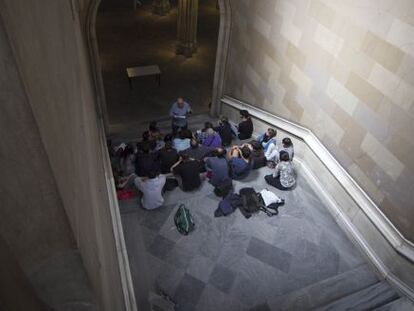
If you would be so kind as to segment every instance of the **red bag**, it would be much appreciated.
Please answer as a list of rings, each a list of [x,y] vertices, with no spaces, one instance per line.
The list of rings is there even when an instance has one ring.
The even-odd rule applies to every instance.
[[[134,191],[130,190],[117,190],[117,196],[118,200],[127,200],[132,199],[135,195]]]

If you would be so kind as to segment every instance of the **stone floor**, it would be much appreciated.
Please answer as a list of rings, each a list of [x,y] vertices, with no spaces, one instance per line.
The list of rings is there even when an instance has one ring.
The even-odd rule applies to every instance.
[[[153,211],[146,211],[140,208],[137,199],[119,202],[134,284],[139,287],[145,279],[142,268],[146,266],[148,289],[161,288],[179,304],[179,310],[304,310],[319,300],[333,300],[379,282],[376,275],[339,227],[300,172],[297,186],[293,191],[285,192],[272,188],[275,193],[286,200],[286,204],[279,208],[279,216],[269,217],[262,213],[246,220],[238,210],[228,217],[214,218],[213,213],[220,201],[213,193],[213,188],[206,181],[197,192],[185,193],[178,189],[168,193],[165,198],[165,206]],[[173,216],[179,204],[184,204],[191,210],[195,223],[195,230],[188,236],[181,236],[174,227]],[[247,180],[236,183],[236,191],[242,187],[253,186],[257,190],[268,188],[262,177],[270,171],[267,167],[251,173]],[[140,249],[141,242],[146,246]]]
[[[97,18],[96,30],[103,72],[103,77],[110,125],[118,127],[129,126],[139,121],[154,119],[167,114],[171,103],[180,95],[185,97],[191,104],[195,112],[206,112],[211,99],[218,33],[219,19],[219,13],[214,0],[199,1],[198,43],[198,52],[191,58],[175,55],[176,26],[177,12],[175,1],[171,1],[174,6],[167,16],[158,16],[151,13],[151,0],[142,1],[144,5],[132,10],[132,0],[103,0]],[[162,72],[161,87],[156,84],[154,77],[146,77],[133,79],[133,90],[130,89],[125,71],[125,67],[158,64]]]

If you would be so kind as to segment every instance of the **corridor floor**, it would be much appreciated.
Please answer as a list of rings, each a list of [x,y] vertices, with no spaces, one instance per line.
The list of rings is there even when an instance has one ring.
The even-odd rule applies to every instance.
[[[166,194],[165,207],[152,211],[146,211],[140,208],[137,199],[120,202],[121,215],[134,284],[138,285],[143,279],[142,268],[135,266],[145,258],[151,287],[163,290],[179,304],[178,310],[257,310],[301,310],[301,305],[312,306],[319,299],[334,299],[365,287],[378,281],[377,277],[361,255],[341,230],[300,172],[297,186],[293,191],[285,192],[272,188],[275,193],[286,200],[286,204],[279,208],[279,216],[269,217],[261,213],[247,220],[238,211],[226,217],[214,218],[214,212],[220,199],[214,195],[212,186],[205,182],[197,192],[185,193],[178,189]],[[195,221],[195,230],[188,236],[180,235],[175,228],[173,218],[177,208],[182,202],[189,208]],[[267,167],[252,172],[248,179],[242,182],[235,182],[235,190],[252,185],[257,191],[268,187],[262,177],[270,172]],[[140,238],[144,239],[145,251],[139,250]]]
[[[173,7],[168,15],[160,16],[152,14],[151,0],[140,1],[144,4],[135,10],[131,9],[132,1],[128,0],[103,0],[98,13],[96,29],[106,97],[107,109],[111,131],[121,131],[126,127],[138,123],[143,120],[157,119],[163,116],[167,116],[171,103],[179,96],[185,97],[191,104],[195,113],[207,112],[212,92],[219,22],[219,11],[214,0],[200,1],[198,21],[198,51],[190,58],[175,54],[177,11],[175,1],[171,1]],[[137,78],[133,80],[133,88],[130,89],[125,71],[127,67],[158,64],[162,73],[160,87],[153,76]]]

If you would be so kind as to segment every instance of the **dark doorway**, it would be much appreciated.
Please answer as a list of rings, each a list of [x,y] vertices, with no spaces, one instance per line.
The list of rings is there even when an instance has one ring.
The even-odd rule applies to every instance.
[[[177,21],[177,1],[171,1],[171,10],[166,16],[160,16],[152,13],[152,0],[141,1],[142,5],[133,10],[133,0],[103,0],[99,8],[96,20],[96,29],[106,100],[109,130],[113,132],[120,132],[125,129],[145,121],[166,117],[170,106],[177,96],[183,96],[190,102],[195,113],[204,113],[209,111],[209,105],[211,101],[215,64],[220,16],[216,0],[199,0],[198,21],[198,51],[190,58],[175,54]],[[152,65],[157,64],[162,72],[160,87],[153,76],[141,77],[133,79],[131,90],[126,73],[126,67]]]

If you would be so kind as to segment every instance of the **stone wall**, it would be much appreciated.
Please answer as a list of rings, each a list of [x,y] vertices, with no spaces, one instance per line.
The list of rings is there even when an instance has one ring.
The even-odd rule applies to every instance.
[[[52,173],[31,108],[24,91],[13,55],[0,17],[0,87],[0,130],[1,134],[0,147],[0,207],[0,240],[2,260],[1,265],[5,275],[2,279],[0,290],[2,294],[1,300],[11,309],[20,310],[31,308],[35,309],[35,305],[29,306],[40,298],[35,298],[24,301],[28,286],[23,280],[27,277],[28,284],[34,273],[45,263],[65,253],[74,251],[76,247],[73,235],[54,180]],[[8,252],[13,259],[5,259]],[[11,280],[12,276],[18,279]]]
[[[414,242],[414,212],[412,208],[414,195],[414,19],[414,3],[409,0],[351,0],[347,1],[331,0],[255,0],[232,1],[232,28],[225,93],[300,124],[311,129],[406,237]]]
[[[98,300],[100,310],[123,310],[125,306],[114,234],[104,166],[104,154],[101,148],[101,134],[95,98],[90,75],[88,58],[78,14],[81,7],[77,1],[65,1],[45,0],[37,1],[15,0],[5,0],[0,2],[0,13],[5,26],[24,88],[25,93],[17,96],[19,100],[27,99],[33,113],[32,118],[23,119],[18,114],[9,120],[15,127],[2,129],[3,135],[10,135],[7,131],[16,130],[14,141],[22,140],[19,144],[35,145],[37,149],[30,150],[31,154],[21,158],[37,166],[37,161],[30,160],[40,158],[50,164],[37,167],[34,171],[27,171],[28,174],[38,173],[42,176],[42,169],[50,169],[46,180],[40,179],[37,185],[27,190],[36,192],[38,188],[58,203],[62,202],[70,223],[79,251]],[[40,134],[41,142],[35,131],[25,130],[28,126],[33,126]],[[3,149],[14,148],[13,139]],[[58,199],[53,192],[49,189],[58,189]],[[51,240],[58,238],[50,235]],[[22,174],[22,178],[30,177]]]

